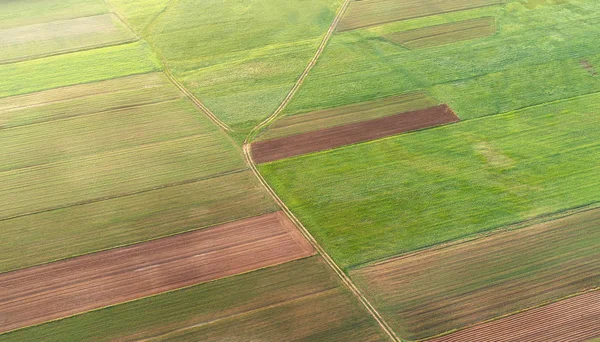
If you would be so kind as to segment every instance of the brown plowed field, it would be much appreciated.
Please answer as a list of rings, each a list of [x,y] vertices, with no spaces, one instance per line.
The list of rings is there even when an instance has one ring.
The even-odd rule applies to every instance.
[[[0,333],[62,317],[167,291],[312,255],[314,251],[312,247],[281,211],[197,231],[112,250],[105,251],[36,267],[0,274]]]
[[[531,342],[558,342],[567,341],[572,342],[585,341],[600,336],[600,291],[594,291],[510,316],[504,318],[479,325],[431,340],[429,342],[452,342],[475,341],[514,342],[526,341]]]
[[[459,121],[459,117],[445,104],[429,108],[399,114],[378,119],[355,123],[296,135],[277,139],[257,142],[252,144],[252,155],[257,163],[264,163],[303,154],[339,147],[345,145],[376,139],[396,134]]]

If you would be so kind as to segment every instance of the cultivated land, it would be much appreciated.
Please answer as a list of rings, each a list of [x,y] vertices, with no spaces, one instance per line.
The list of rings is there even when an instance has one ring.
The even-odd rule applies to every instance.
[[[21,0],[19,1],[3,1],[0,5],[0,29],[11,27],[30,25],[33,24],[91,16],[108,13],[108,9],[103,0]]]
[[[4,233],[0,257],[4,271],[185,231],[274,211],[276,206],[246,169],[239,151],[228,138],[187,100],[160,74],[145,74],[120,79],[69,87],[0,100],[0,118],[5,129],[0,132],[2,146],[1,159],[8,161],[0,166],[1,194],[0,224]]]
[[[358,28],[414,18],[424,17],[444,13],[453,12],[482,7],[505,4],[505,0],[405,0],[401,1],[389,0],[362,0],[352,2],[338,27],[338,31],[344,31]]]
[[[115,16],[111,14],[102,15],[71,19],[63,20],[47,23],[35,24],[4,29],[0,29],[0,63],[12,62],[68,52],[83,49],[88,49],[96,47],[120,44],[133,41],[137,39],[136,35],[132,32]]]
[[[219,1],[206,1],[199,5],[197,1],[188,0],[171,2],[151,1],[148,9],[140,10],[148,2],[144,0],[133,1],[111,0],[115,8],[123,13],[127,21],[131,20],[137,33],[146,38],[162,57],[175,76],[195,95],[205,103],[221,120],[239,130],[248,130],[276,109],[314,54],[342,2],[341,0],[317,0],[305,1],[263,0],[255,1],[250,5],[244,0],[229,1],[226,7]]]
[[[596,167],[600,161],[600,134],[596,128],[600,121],[599,95],[595,94],[477,120],[473,120],[305,156],[296,157],[260,165],[261,171],[279,195],[317,239],[343,267],[349,267],[489,230],[549,213],[597,202],[600,191],[600,176]]]
[[[510,313],[600,286],[600,229],[600,209],[595,209],[552,221],[513,231],[506,232],[447,247],[432,249],[365,267],[351,274],[363,288],[400,336],[408,340],[422,339]],[[600,314],[591,302],[589,312]],[[482,339],[465,338],[464,341],[473,341]]]
[[[277,212],[210,228],[122,248],[87,255],[37,267],[0,274],[0,285],[3,289],[0,313],[4,318],[0,325],[0,332],[7,331],[131,300],[276,264],[312,255],[314,250],[283,212]]]
[[[330,149],[342,146],[389,136],[396,134],[455,122],[459,120],[449,107],[444,105],[394,115],[376,119],[300,134],[282,138],[252,143],[252,154],[257,163],[269,162],[298,155]]]
[[[0,336],[0,341],[30,341],[35,340],[56,341],[75,340],[82,341],[139,340],[163,335],[160,339],[201,339],[212,341],[235,340],[298,341],[347,341],[353,339],[364,341],[384,341],[374,321],[370,319],[319,257],[313,257],[249,273],[223,279],[160,295],[17,331]]]
[[[593,338],[600,335],[600,326],[596,323],[600,322],[600,291],[595,291],[524,312],[495,321],[487,323],[431,340],[433,342],[454,342],[483,340],[493,338],[494,341],[505,342],[529,341],[534,342],[556,342],[565,341],[580,342],[587,341],[591,342],[599,340]]]

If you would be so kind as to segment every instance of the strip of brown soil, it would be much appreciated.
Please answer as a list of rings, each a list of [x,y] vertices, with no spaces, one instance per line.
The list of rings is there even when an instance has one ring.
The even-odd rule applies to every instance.
[[[167,291],[305,257],[315,253],[312,247],[281,211],[197,231],[112,250],[101,252],[27,269],[0,274],[0,333],[19,328]]]
[[[257,163],[263,163],[299,155],[335,148],[346,145],[385,137],[392,135],[459,121],[458,117],[446,104],[420,110],[408,112],[373,120],[355,123],[272,140],[256,142],[252,144],[252,155]]]
[[[431,340],[433,342],[493,341],[498,342],[518,342],[522,341],[535,342],[569,341],[571,342],[586,341],[592,338],[600,336],[600,291],[595,291],[526,311],[494,321],[479,325]]]

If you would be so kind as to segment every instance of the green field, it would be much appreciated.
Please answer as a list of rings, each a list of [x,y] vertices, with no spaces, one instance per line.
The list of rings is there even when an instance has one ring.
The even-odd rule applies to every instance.
[[[59,20],[63,20],[96,15],[108,13],[108,8],[103,0],[27,0],[11,1],[10,0],[0,2],[0,29],[12,27],[43,23]]]
[[[263,164],[258,167],[282,199],[342,266],[350,267],[532,218],[539,215],[600,201],[600,174],[596,171],[600,160],[600,132],[596,128],[600,122],[600,95],[596,94],[481,119],[464,121],[456,124],[346,147],[335,150]]]
[[[247,341],[384,341],[375,323],[363,310],[348,291],[343,288],[337,279],[318,256],[277,266],[127,303],[18,331],[0,336],[0,341],[32,341],[36,340],[53,341],[131,341],[154,337],[158,340]]]
[[[0,29],[0,63],[5,63],[36,58],[79,50],[111,45],[116,45],[137,40],[136,35],[132,32],[115,16],[110,14],[93,16],[36,24],[5,29]]]
[[[151,1],[148,9],[139,8],[148,1],[135,1],[111,0],[116,9],[121,11],[127,20],[131,20],[138,31],[163,57],[175,76],[222,120],[237,129],[246,130],[271,114],[283,99],[315,52],[342,1],[336,0],[289,1],[281,0],[261,0],[250,3],[243,0],[229,1],[225,7],[221,1],[205,1],[200,4],[196,1],[188,0],[171,2],[161,11],[163,1]]]
[[[353,272],[353,276],[372,298],[373,302],[403,338],[410,340],[422,339],[555,300],[600,286],[600,251],[597,247],[600,242],[600,209],[579,213],[560,219],[443,248],[430,250],[363,268]]]
[[[0,244],[1,271],[5,271],[199,228],[274,211],[276,206],[246,168],[239,149],[230,139],[194,107],[162,74],[151,73],[0,99],[0,120],[5,128],[0,133],[0,159],[4,161],[0,167],[0,225],[5,237]]]
[[[600,20],[596,14],[600,8],[600,2],[589,0],[575,0],[566,2],[542,2],[537,6],[526,7],[521,1],[508,1],[505,7],[497,6],[408,20],[334,35],[322,57],[286,110],[287,115],[335,107],[416,91],[427,91],[441,102],[446,103],[463,119],[481,117],[584,94],[600,91],[600,77],[593,76],[582,65],[583,60],[594,66],[600,64],[600,48],[593,37],[600,35]],[[409,50],[384,38],[386,35],[425,27],[474,19],[483,17],[496,17],[498,33],[490,37],[416,50]]]

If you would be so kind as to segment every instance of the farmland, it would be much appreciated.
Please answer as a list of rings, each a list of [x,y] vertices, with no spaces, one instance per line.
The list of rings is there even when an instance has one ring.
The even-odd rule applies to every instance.
[[[502,233],[442,248],[432,249],[362,268],[353,273],[354,278],[369,294],[382,313],[387,316],[401,336],[409,340],[422,339],[510,313],[600,286],[600,251],[597,247],[600,240],[600,209],[595,209],[552,221],[517,230]]]
[[[384,341],[374,323],[354,301],[350,294],[344,290],[320,257],[312,257],[249,273],[219,280],[140,300],[1,335],[0,341],[29,341],[42,338],[47,341],[77,340],[82,341],[136,340],[162,336],[158,339],[193,339],[198,336],[211,337],[203,340],[251,339],[276,340],[346,341],[353,336],[363,341]],[[173,334],[168,333],[179,330]]]
[[[211,228],[102,252],[0,275],[5,300],[2,306],[2,314],[5,318],[0,325],[0,332],[7,331],[135,299],[280,263],[309,256],[315,252],[311,246],[283,213],[279,212],[230,223]]]
[[[109,12],[105,4],[102,0],[46,0],[42,1],[30,0],[24,0],[20,1],[4,1],[2,4],[2,10],[0,13],[0,29],[12,27],[29,25],[54,21],[105,14]]]
[[[197,2],[188,0],[172,2],[152,1],[149,8],[139,9],[149,2],[145,0],[132,1],[110,0],[114,7],[122,12],[127,21],[131,19],[135,30],[151,44],[162,57],[175,76],[197,97],[201,100],[222,120],[236,129],[246,131],[273,112],[283,99],[315,52],[342,1],[336,0],[289,1],[281,0],[261,0],[253,2],[251,6],[244,0],[229,1],[226,7],[219,1],[204,1],[200,7]]]
[[[600,96],[595,94],[477,120],[469,120],[446,126],[260,165],[260,169],[278,194],[337,262],[346,267],[350,267],[532,218],[548,213],[597,202],[600,180],[596,167],[599,160],[599,132],[595,128],[600,120],[598,103]]]

